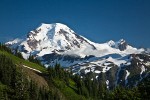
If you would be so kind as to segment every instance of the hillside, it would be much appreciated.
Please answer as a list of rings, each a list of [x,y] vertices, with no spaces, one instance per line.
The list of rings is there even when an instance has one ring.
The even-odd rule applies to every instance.
[[[2,54],[9,57],[11,60],[12,58],[12,60],[15,64],[19,65],[19,64],[28,66],[34,69],[36,69],[42,72],[46,72],[46,69],[42,67],[37,64],[30,62],[26,60],[21,59],[17,57],[12,54],[9,53],[5,51],[1,51],[0,49],[0,54]]]
[[[59,80],[58,78],[51,80],[50,81],[49,75],[47,69],[35,63],[30,62],[26,60],[20,58],[16,56],[11,53],[9,48],[8,48],[3,45],[1,49],[0,47],[0,67],[1,71],[0,86],[0,99],[9,99],[13,100],[14,99],[31,100],[30,97],[33,100],[36,100],[41,98],[41,100],[54,100],[52,99],[57,100],[61,99],[62,100],[66,100],[67,98],[70,100],[72,97],[77,99],[80,100],[80,98],[83,98],[84,100],[84,97],[78,95],[72,88],[67,86],[63,80]],[[15,83],[17,83],[19,84],[14,87],[12,83],[13,82],[8,82],[8,77],[10,80],[14,80]],[[59,84],[60,86],[61,84],[64,87],[62,91],[62,86],[60,90]],[[75,84],[73,80],[71,82],[73,87]],[[9,76],[13,74],[13,77]],[[8,65],[8,62],[12,62],[10,63]],[[13,79],[15,78],[16,80]],[[20,92],[21,94],[18,93]],[[32,94],[29,93],[31,92]]]

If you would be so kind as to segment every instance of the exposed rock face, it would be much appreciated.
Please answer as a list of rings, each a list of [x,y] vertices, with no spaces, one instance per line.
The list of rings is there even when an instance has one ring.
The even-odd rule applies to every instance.
[[[109,89],[111,89],[118,85],[118,84],[124,86],[131,87],[135,86],[145,77],[149,76],[150,74],[150,56],[143,54],[132,54],[130,55],[125,57],[117,60],[112,59],[114,58],[109,58],[101,59],[101,58],[96,61],[80,63],[81,64],[73,65],[71,68],[72,72],[75,74],[80,74],[82,78],[83,77],[87,75],[86,74],[92,73],[91,77],[92,76],[94,76],[90,79],[94,79],[95,78],[99,80],[100,83],[102,81],[108,83],[106,84]]]
[[[93,60],[94,56],[87,56],[83,58],[80,57],[75,55],[62,55],[55,53],[51,53],[53,54],[48,54],[43,56],[41,61],[44,62],[46,61],[45,65],[46,64],[47,65],[51,64],[51,66],[54,66],[57,62],[58,64],[58,62],[62,65],[60,66],[66,67],[65,65],[67,64],[65,63],[69,63],[69,66],[68,67],[74,65],[74,64],[84,62],[88,60],[90,61]]]
[[[128,45],[126,41],[122,39],[120,42],[119,44],[118,42],[118,47],[120,51],[123,51],[127,49],[127,45]]]
[[[110,47],[120,49],[118,50],[123,51],[127,49],[128,43],[123,39],[122,39],[117,42],[113,42],[115,41],[111,40],[107,42]]]

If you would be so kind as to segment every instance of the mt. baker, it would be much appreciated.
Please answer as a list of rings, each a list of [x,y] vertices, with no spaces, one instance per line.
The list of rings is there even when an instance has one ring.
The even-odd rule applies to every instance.
[[[100,82],[105,82],[107,86],[107,88],[112,88],[118,85],[119,84],[125,86],[135,86],[144,78],[148,76],[150,76],[150,56],[148,52],[143,49],[138,49],[131,46],[124,40],[123,39],[119,40],[121,41],[115,42],[111,40],[105,43],[96,43],[92,42],[84,37],[77,34],[72,30],[70,28],[63,24],[57,23],[53,23],[55,24],[42,24],[36,29],[28,33],[27,38],[23,39],[16,39],[12,41],[6,43],[6,45],[12,48],[12,50],[17,50],[22,53],[23,57],[26,59],[31,55],[32,55],[38,59],[46,66],[52,66],[56,64],[56,63],[60,63],[62,67],[66,67],[74,74],[79,74],[82,78],[88,75],[91,79],[92,80],[96,79]]]
[[[128,45],[123,39],[118,42],[110,41],[109,42],[100,44],[92,42],[84,37],[77,34],[75,32],[65,25],[60,23],[55,23],[53,24],[41,24],[38,28],[34,30],[29,32],[26,39],[16,39],[13,41],[7,42],[6,44],[10,46],[12,49],[16,49],[17,48],[22,54],[25,59],[27,59],[28,58],[30,54],[40,59],[44,62],[48,62],[47,61],[43,61],[44,58],[42,57],[48,54],[66,56],[64,55],[69,56],[69,55],[77,57],[82,58],[92,55],[98,57],[99,57],[110,54],[118,54],[122,56],[124,56],[128,54],[137,53],[139,53],[143,51],[143,49],[141,49],[139,50]],[[71,64],[66,63],[62,65],[67,67]],[[60,62],[57,59],[56,62],[60,64],[63,60],[63,59],[61,59],[62,61]]]

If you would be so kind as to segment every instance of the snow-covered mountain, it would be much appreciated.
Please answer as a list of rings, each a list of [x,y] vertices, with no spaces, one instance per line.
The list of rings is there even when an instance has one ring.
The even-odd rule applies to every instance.
[[[83,37],[78,35],[72,30],[70,28],[63,24],[57,23],[53,24],[42,24],[36,29],[28,33],[28,34],[26,39],[16,39],[12,41],[6,43],[7,45],[11,45],[12,48],[16,48],[16,44],[21,43],[19,44],[21,45],[17,46],[19,50],[23,53],[25,59],[26,58],[27,58],[30,53],[31,53],[38,56],[42,56],[46,54],[51,54],[49,53],[57,52],[58,54],[62,54],[62,51],[65,55],[66,51],[68,54],[68,51],[73,52],[71,51],[76,51],[80,50],[82,52],[87,49],[88,49],[92,51],[96,49],[96,47],[89,41]],[[80,55],[82,56],[81,52],[80,54],[75,52],[75,54]],[[73,54],[72,52],[71,54]],[[85,56],[84,54],[83,56]]]
[[[32,55],[40,60],[45,66],[49,66],[49,65],[53,66],[55,63],[59,63],[64,67],[70,67],[71,71],[75,74],[80,74],[82,78],[83,77],[90,73],[94,73],[93,78],[90,79],[96,78],[100,80],[104,79],[109,87],[113,87],[117,84],[123,84],[127,86],[130,81],[134,76],[135,72],[132,71],[136,70],[136,74],[138,75],[132,85],[136,85],[137,84],[137,80],[142,80],[142,78],[149,74],[150,68],[149,70],[150,62],[150,56],[142,53],[146,51],[143,49],[138,49],[129,45],[124,39],[122,39],[116,42],[112,40],[109,41],[105,43],[95,43],[76,33],[66,25],[59,23],[50,24],[46,24],[42,23],[39,27],[34,30],[33,30],[28,33],[26,38],[22,39],[16,39],[12,41],[7,42],[6,44],[14,50],[14,49],[18,49],[22,54],[25,59],[26,59],[31,55]]]
[[[125,40],[121,39],[120,41],[116,42],[112,41],[112,40],[106,43],[96,43],[92,42],[84,37],[77,34],[71,29],[65,25],[60,23],[48,24],[44,24],[43,22],[37,29],[30,31],[25,39],[16,39],[12,41],[7,42],[6,45],[10,46],[12,48],[16,49],[16,48],[22,53],[24,58],[27,59],[30,54],[34,55],[34,56],[39,58],[42,59],[42,57],[47,55],[50,54],[61,55],[66,56],[64,55],[78,56],[81,58],[92,55],[98,57],[99,57],[110,54],[119,54],[122,56],[129,54],[135,53],[139,53],[143,51],[143,49],[139,49],[139,50],[128,45]],[[68,65],[67,63],[66,66]]]

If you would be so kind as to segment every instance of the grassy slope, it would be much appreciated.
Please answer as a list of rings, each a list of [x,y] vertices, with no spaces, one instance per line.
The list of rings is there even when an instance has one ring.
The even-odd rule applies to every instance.
[[[5,55],[11,59],[12,59],[14,63],[19,64],[17,65],[22,64],[28,66],[35,69],[40,70],[40,71],[45,73],[46,71],[46,69],[42,67],[37,64],[30,62],[26,60],[21,59],[7,52],[3,51],[0,50],[0,54],[4,54]]]
[[[67,86],[62,80],[56,79],[53,80],[53,81],[56,87],[59,88],[60,91],[65,95],[68,100],[86,100],[86,98],[84,96],[80,95],[79,95],[74,91],[77,91],[77,89],[73,80],[69,80],[69,84],[71,85]]]
[[[55,84],[56,88],[62,92],[67,99],[68,100],[85,100],[87,99],[83,96],[77,94],[76,91],[77,90],[75,84],[76,83],[72,80],[69,80],[70,86],[67,86],[63,81],[56,79],[54,79],[52,84]],[[12,61],[18,65],[25,65],[35,69],[39,70],[44,73],[47,73],[46,69],[42,67],[37,64],[30,62],[26,60],[21,59],[15,56],[14,55],[7,52],[3,51],[0,50],[0,54],[4,54],[5,55],[11,59],[12,59]],[[0,88],[2,88],[2,85],[0,85]],[[51,88],[53,88],[52,86]],[[55,91],[55,88],[54,89]]]

